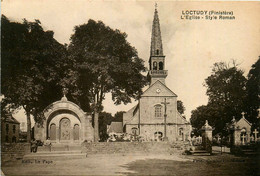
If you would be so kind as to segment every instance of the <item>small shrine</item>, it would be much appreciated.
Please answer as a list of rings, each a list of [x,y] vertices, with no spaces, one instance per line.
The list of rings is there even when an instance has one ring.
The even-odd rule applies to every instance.
[[[243,111],[242,114],[242,118],[238,121],[235,120],[235,117],[233,117],[233,118],[230,125],[229,124],[229,128],[233,134],[231,134],[231,142],[235,145],[245,145],[249,143],[250,143],[251,137],[250,139],[251,128],[252,124],[244,117],[245,113]]]
[[[49,138],[52,143],[80,143],[84,141],[93,141],[94,137],[94,131],[91,122],[92,118],[91,115],[85,112],[78,106],[74,102],[68,101],[66,95],[69,89],[63,88],[63,96],[60,101],[57,101],[46,107],[44,111],[43,111],[45,119],[42,125],[36,123],[35,128],[35,139],[38,140],[45,141]]]

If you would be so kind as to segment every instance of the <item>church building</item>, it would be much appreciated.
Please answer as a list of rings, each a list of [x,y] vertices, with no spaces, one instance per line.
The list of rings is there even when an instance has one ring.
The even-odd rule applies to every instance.
[[[168,72],[166,69],[166,62],[165,56],[163,52],[163,48],[158,13],[157,9],[155,9],[152,30],[149,64],[149,71],[147,76],[150,82],[149,88],[145,90],[138,102],[138,104],[128,111],[123,114],[123,121],[124,129],[126,133],[135,135],[139,135],[145,138],[145,140],[150,141],[168,140],[171,141],[183,140],[187,140],[190,135],[192,128],[190,124],[177,110],[177,95],[171,90],[166,86],[165,80],[167,76]]]

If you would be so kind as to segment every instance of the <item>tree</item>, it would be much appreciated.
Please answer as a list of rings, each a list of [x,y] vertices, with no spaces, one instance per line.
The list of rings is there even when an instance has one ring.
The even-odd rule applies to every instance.
[[[123,113],[125,113],[125,111],[120,111],[116,112],[114,116],[114,120],[113,121],[119,122],[123,122]]]
[[[100,112],[99,115],[99,127],[100,141],[106,141],[108,137],[107,130],[107,125],[110,125],[113,120],[113,117],[111,113],[104,112]]]
[[[13,105],[15,107],[23,107],[26,113],[27,119],[27,141],[31,141],[31,122],[30,117],[32,114],[37,122],[42,120],[41,112],[53,99],[57,97],[57,85],[59,82],[61,71],[65,62],[64,60],[64,56],[66,49],[53,38],[53,31],[44,31],[39,20],[35,20],[35,22],[29,22],[25,20],[23,23],[10,22],[5,16],[2,16],[2,33],[1,37],[2,47],[2,93],[7,104]]]
[[[215,128],[214,133],[224,133],[223,129],[225,128],[226,124],[230,122],[233,117],[237,118],[241,117],[241,112],[244,111],[244,103],[246,96],[246,79],[243,75],[243,71],[237,67],[236,63],[234,61],[232,66],[223,62],[215,63],[213,66],[211,75],[205,79],[205,83],[204,85],[207,89],[206,93],[209,97],[209,101],[207,105],[198,108],[194,111],[192,111],[192,116],[191,121],[192,125],[195,125],[198,129],[203,122],[204,124],[207,119],[211,125]]]
[[[177,100],[177,108],[178,112],[182,115],[184,114],[185,108],[182,101],[181,100]]]
[[[251,69],[248,74],[248,80],[246,85],[247,95],[245,106],[246,108],[247,115],[251,123],[252,122],[253,124],[253,128],[257,127],[257,121],[258,111],[257,111],[260,105],[260,64],[260,55],[259,58],[252,66]]]
[[[110,92],[112,95],[112,99],[115,104],[126,103],[124,104],[131,102],[131,98],[138,99],[142,92],[142,89],[147,83],[146,77],[142,73],[147,69],[145,69],[143,60],[139,58],[136,49],[129,44],[126,40],[127,35],[118,30],[114,30],[107,26],[101,21],[97,22],[93,20],[89,20],[87,24],[80,25],[75,27],[75,32],[71,37],[71,42],[68,48],[70,57],[74,59],[78,66],[76,71],[78,76],[74,78],[78,80],[80,79],[85,81],[77,81],[77,89],[78,95],[83,94],[88,97],[86,98],[91,105],[89,106],[94,115],[94,135],[95,141],[99,140],[98,120],[99,114],[102,110],[102,102],[105,98],[105,94]]]

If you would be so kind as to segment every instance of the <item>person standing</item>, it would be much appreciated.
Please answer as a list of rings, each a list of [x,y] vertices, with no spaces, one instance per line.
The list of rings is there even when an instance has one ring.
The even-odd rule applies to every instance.
[[[31,152],[32,152],[36,153],[37,151],[37,141],[33,138],[31,142]]]

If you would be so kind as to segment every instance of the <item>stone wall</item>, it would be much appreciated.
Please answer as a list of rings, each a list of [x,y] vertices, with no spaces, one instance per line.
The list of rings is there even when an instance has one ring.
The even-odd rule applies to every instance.
[[[2,164],[7,161],[11,160],[22,159],[22,158],[25,154],[30,153],[30,143],[13,143],[11,144],[1,144],[1,160]]]
[[[182,151],[176,148],[175,148],[174,144],[172,144],[168,142],[107,142],[101,142],[99,143],[83,143],[82,146],[82,152],[86,152],[88,154],[121,154],[135,154],[142,153],[165,154],[165,153],[170,154],[177,153],[181,153]]]

